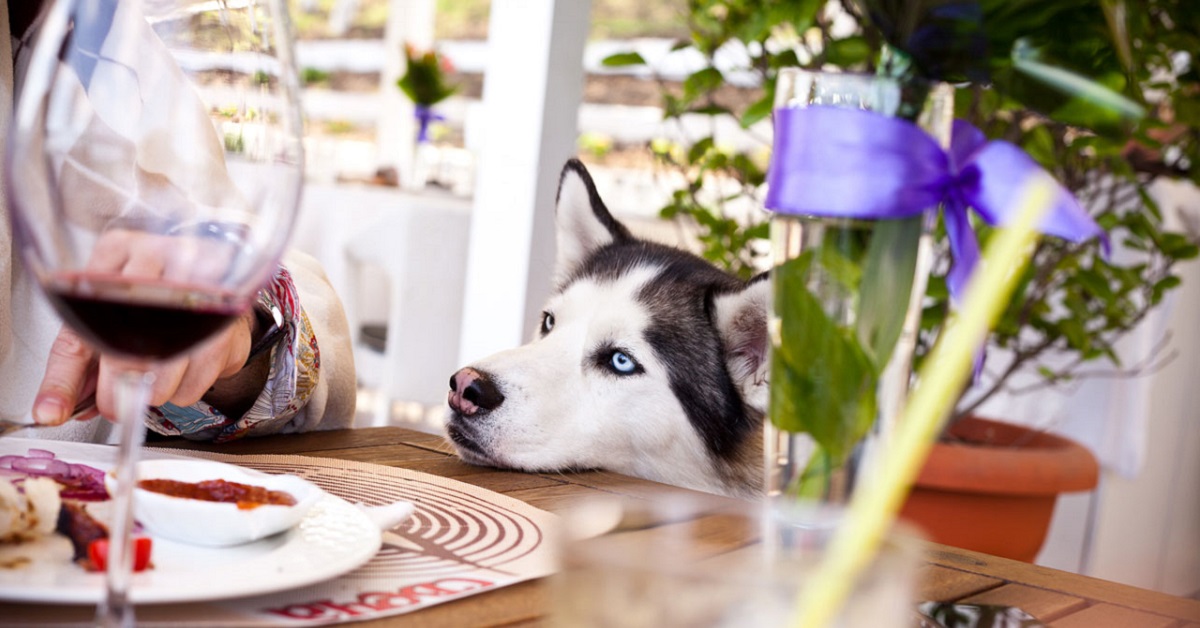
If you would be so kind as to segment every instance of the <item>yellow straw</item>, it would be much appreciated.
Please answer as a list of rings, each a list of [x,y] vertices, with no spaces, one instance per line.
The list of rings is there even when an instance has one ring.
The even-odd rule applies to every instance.
[[[826,625],[842,607],[856,579],[875,554],[921,468],[972,367],[975,352],[1002,311],[1032,251],[1038,234],[1035,227],[1050,207],[1055,185],[1048,175],[1035,177],[1022,189],[1017,219],[994,236],[967,288],[962,309],[946,329],[927,358],[913,394],[897,426],[894,440],[885,449],[879,470],[853,493],[844,524],[838,529],[816,573],[808,581],[799,598],[795,625],[801,628],[819,628]]]

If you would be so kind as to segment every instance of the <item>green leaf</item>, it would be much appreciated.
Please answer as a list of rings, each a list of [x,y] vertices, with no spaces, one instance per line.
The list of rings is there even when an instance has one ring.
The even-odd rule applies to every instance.
[[[732,156],[730,165],[733,171],[733,175],[744,185],[757,187],[765,182],[766,173],[760,165],[749,156],[744,153],[737,153]],[[729,200],[733,201],[738,198],[742,198],[746,196],[745,190],[738,190]]]
[[[826,50],[826,62],[845,68],[865,64],[874,53],[870,44],[861,36],[852,36],[830,41]]]
[[[748,228],[746,234],[748,240],[763,239],[768,238],[770,234],[770,222],[765,220]]]
[[[685,78],[683,86],[684,88],[684,99],[688,101],[694,100],[702,94],[715,90],[718,87],[725,81],[720,71],[712,67],[708,67],[693,73]]]
[[[1119,217],[1114,214],[1109,213],[1096,217],[1096,221],[1100,228],[1107,232],[1111,232],[1119,223]]]
[[[1192,95],[1185,93],[1173,94],[1172,103],[1172,107],[1175,114],[1175,120],[1193,127],[1200,126],[1200,99],[1197,99]]]
[[[925,307],[922,311],[921,324],[921,330],[940,330],[946,319],[946,308],[940,304]]]
[[[929,298],[940,300],[945,300],[949,298],[949,293],[947,283],[944,276],[929,276],[926,293]]]
[[[1066,95],[1079,98],[1102,110],[1115,113],[1122,117],[1134,120],[1141,119],[1145,114],[1144,107],[1099,83],[1077,73],[1058,67],[1043,63],[1036,58],[1036,53],[1026,41],[1018,40],[1012,49],[1012,64],[1016,70]]]
[[[1100,299],[1108,300],[1112,299],[1114,295],[1107,281],[1097,272],[1091,269],[1085,269],[1077,272],[1076,277],[1083,285],[1087,290]]]
[[[1123,66],[1128,70],[1133,68],[1133,58],[1128,29],[1128,21],[1126,17],[1127,7],[1124,0],[1102,0],[1100,4],[1104,12],[1105,18],[1109,28],[1110,37],[1117,52]]]
[[[806,276],[813,259],[811,251],[774,268],[776,313],[781,317],[780,342],[772,350],[770,418],[776,426],[786,431],[808,433],[836,464],[840,464],[873,423],[876,409],[875,393],[877,376],[871,361],[856,341],[851,331],[834,323],[823,311],[821,303],[806,288]]]
[[[1087,349],[1091,343],[1082,321],[1079,317],[1065,319],[1060,322],[1060,328],[1062,332],[1067,339],[1069,346],[1074,349],[1082,351]]]
[[[778,17],[781,22],[788,22],[792,23],[797,32],[805,32],[815,21],[817,13],[826,5],[826,0],[793,0],[777,3],[775,10],[779,13]]]
[[[782,68],[802,65],[799,58],[794,50],[788,49],[778,54],[769,56],[768,59],[768,67],[776,70]]]
[[[863,266],[861,282],[859,288],[859,304],[857,326],[858,339],[880,370],[888,362],[902,330],[911,295],[924,216],[919,214],[907,219],[874,221]]]
[[[845,293],[852,293],[857,290],[862,274],[862,269],[855,260],[859,257],[860,253],[855,251],[846,251],[837,246],[826,243],[820,250],[820,263],[822,272]]]
[[[773,110],[774,99],[775,97],[773,90],[769,90],[763,97],[748,107],[744,112],[740,120],[740,124],[742,128],[748,128],[758,122],[770,116]]]
[[[1159,248],[1168,256],[1175,259],[1190,259],[1196,256],[1197,250],[1197,246],[1184,234],[1172,232],[1162,233],[1159,243]]]
[[[1144,186],[1137,186],[1138,196],[1146,210],[1154,220],[1161,222],[1163,218],[1158,202],[1152,197]],[[1136,216],[1145,219],[1140,213]]]
[[[1042,125],[1037,125],[1027,131],[1021,143],[1021,148],[1039,163],[1046,167],[1052,167],[1059,157],[1056,151],[1053,137],[1049,129]]]
[[[1123,246],[1130,249],[1140,251],[1148,251],[1149,248],[1144,239],[1138,238],[1125,238],[1122,242]]]
[[[716,115],[731,114],[731,111],[726,107],[713,103],[709,103],[701,106],[688,108],[688,112],[703,115],[715,116]]]
[[[790,488],[789,494],[797,499],[813,501],[827,498],[831,479],[838,465],[825,450],[817,446],[811,455],[807,464],[801,474],[798,482]]]
[[[1168,291],[1181,285],[1182,281],[1178,276],[1170,275],[1158,281],[1153,285],[1151,293],[1151,301],[1156,304],[1160,302],[1163,297]]]
[[[1075,94],[1065,94],[1068,98],[1059,106],[1049,111],[1050,118],[1058,122],[1107,132],[1119,129],[1123,130],[1129,128],[1125,121],[1138,119],[1124,114],[1120,110],[1098,104],[1087,95]],[[1125,76],[1114,73],[1092,77],[1094,82],[1114,94],[1119,94],[1125,85]],[[1126,140],[1128,136],[1124,131],[1114,135]]]
[[[623,67],[645,65],[647,61],[637,52],[629,51],[631,52],[621,52],[612,54],[604,58],[601,63],[606,67]]]
[[[679,98],[669,93],[664,93],[663,98],[664,110],[663,119],[667,120],[679,117],[686,112],[686,106]]]

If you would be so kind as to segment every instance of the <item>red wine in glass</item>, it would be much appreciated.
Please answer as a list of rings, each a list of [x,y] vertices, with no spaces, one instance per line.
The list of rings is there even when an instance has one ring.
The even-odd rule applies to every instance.
[[[249,304],[230,295],[162,280],[133,279],[111,275],[91,275],[83,273],[60,273],[46,281],[46,293],[72,328],[104,351],[137,358],[162,359],[178,356],[223,328],[243,312]]]

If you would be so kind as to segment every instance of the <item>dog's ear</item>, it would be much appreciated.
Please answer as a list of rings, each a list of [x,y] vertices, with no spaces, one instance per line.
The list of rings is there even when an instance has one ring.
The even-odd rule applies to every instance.
[[[761,411],[765,411],[768,399],[768,352],[769,348],[768,319],[771,283],[767,275],[763,274],[753,280],[741,291],[719,295],[714,300],[717,328],[723,342],[728,371],[748,404]]]
[[[556,242],[557,248],[555,272],[561,278],[572,271],[590,254],[601,247],[619,240],[632,238],[628,229],[613,218],[600,198],[593,181],[585,166],[576,159],[569,159],[565,165],[561,174],[556,202]]]

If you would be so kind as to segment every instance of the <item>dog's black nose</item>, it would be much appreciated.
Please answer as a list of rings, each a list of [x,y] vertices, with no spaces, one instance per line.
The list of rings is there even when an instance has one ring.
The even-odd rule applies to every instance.
[[[450,390],[448,396],[448,404],[455,411],[464,416],[471,416],[481,411],[487,412],[493,410],[501,405],[505,398],[498,388],[485,373],[469,367],[460,370],[450,378]]]

